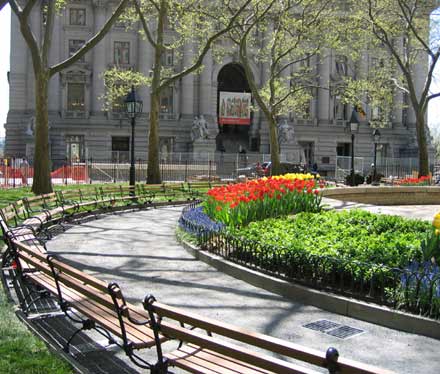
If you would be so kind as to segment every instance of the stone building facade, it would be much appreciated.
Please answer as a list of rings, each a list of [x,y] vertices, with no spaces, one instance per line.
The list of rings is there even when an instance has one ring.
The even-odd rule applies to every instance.
[[[127,161],[129,152],[130,125],[120,106],[115,104],[111,110],[105,111],[103,105],[104,84],[102,74],[107,69],[116,65],[137,70],[147,75],[153,66],[153,53],[148,43],[140,37],[137,31],[128,31],[121,25],[115,25],[107,36],[78,63],[51,79],[49,94],[50,153],[54,163],[65,160],[80,161],[89,158],[100,160]],[[270,150],[267,123],[258,111],[252,112],[250,125],[218,125],[219,91],[249,92],[243,70],[233,53],[219,64],[208,54],[204,61],[204,69],[200,74],[187,76],[165,92],[161,100],[160,149],[163,155],[174,153],[190,153],[197,159],[208,153],[235,153],[244,149],[248,155],[268,154]],[[290,132],[281,142],[282,159],[294,162],[317,163],[319,170],[331,174],[334,169],[337,156],[350,156],[351,134],[348,124],[353,108],[341,103],[339,98],[327,89],[317,89],[306,116],[299,117],[292,114],[282,120],[282,125]],[[30,54],[20,32],[17,18],[12,14],[11,33],[10,107],[6,125],[6,156],[33,158],[34,100],[34,84]],[[99,29],[111,14],[113,1],[80,0],[69,4],[56,19],[50,58],[53,63],[63,60]],[[395,94],[396,105],[391,119],[382,132],[379,157],[416,156],[415,119],[414,112],[399,105],[405,100],[403,94]],[[347,61],[330,52],[324,59],[311,61],[319,73],[320,84],[327,87],[347,72]],[[147,86],[137,90],[143,102],[143,114],[137,121],[135,142],[136,158],[146,160],[148,141],[148,113],[151,97]],[[372,157],[373,150],[372,128],[366,123],[362,123],[355,138],[356,156]],[[196,117],[205,121],[207,135],[203,140],[191,135]],[[31,17],[36,38],[41,36],[41,10],[36,6]],[[257,83],[262,85],[267,76],[267,68],[262,64],[253,66]],[[191,45],[184,48],[181,63],[185,64],[192,58]],[[173,66],[176,62],[171,52],[164,57],[164,65]],[[366,106],[367,118],[374,118],[375,112]],[[416,84],[423,85],[423,73]],[[364,68],[368,68],[369,61],[367,57]]]

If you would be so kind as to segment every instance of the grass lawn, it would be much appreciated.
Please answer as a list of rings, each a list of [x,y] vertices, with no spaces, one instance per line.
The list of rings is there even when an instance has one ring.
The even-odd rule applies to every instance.
[[[69,365],[49,351],[43,342],[38,339],[30,332],[26,328],[17,318],[14,312],[13,305],[9,304],[7,300],[2,286],[0,284],[0,374],[61,374],[74,373]],[[20,189],[0,190],[0,208],[25,196],[33,196],[29,188],[18,188]],[[3,247],[4,243],[0,240],[0,246]]]

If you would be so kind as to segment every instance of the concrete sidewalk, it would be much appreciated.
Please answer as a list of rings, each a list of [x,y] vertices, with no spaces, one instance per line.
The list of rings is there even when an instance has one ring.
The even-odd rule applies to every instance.
[[[175,240],[175,229],[182,207],[169,207],[108,216],[74,227],[48,243],[49,251],[57,253],[74,266],[107,281],[118,281],[130,302],[139,304],[146,294],[152,294],[160,301],[203,315],[271,335],[323,351],[332,345],[338,349],[342,357],[348,358],[390,369],[398,373],[427,373],[438,374],[440,366],[440,341],[394,330],[327,312],[317,308],[294,302],[257,288],[219,272],[202,262],[196,260]],[[343,339],[302,327],[306,324],[324,319],[349,326],[364,331],[347,339]],[[433,216],[429,211],[429,220]],[[117,355],[124,360],[124,355]]]

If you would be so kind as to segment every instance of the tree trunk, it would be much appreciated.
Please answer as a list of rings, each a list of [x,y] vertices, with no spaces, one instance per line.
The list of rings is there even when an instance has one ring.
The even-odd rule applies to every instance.
[[[159,164],[159,135],[158,131],[159,125],[159,116],[160,94],[159,92],[152,90],[151,96],[150,119],[149,141],[148,148],[148,158],[147,181],[148,184],[154,184],[161,183],[161,178]]]
[[[271,169],[272,175],[279,175],[281,171],[280,162],[280,152],[278,140],[278,132],[276,120],[271,116],[265,116],[268,121],[270,139],[271,165]]]
[[[416,129],[418,146],[419,162],[419,176],[429,176],[429,162],[427,144],[426,134],[425,127],[426,126],[425,121],[425,115],[421,112],[416,112]]]
[[[164,25],[167,15],[167,3],[165,0],[161,0],[158,18],[156,44],[154,50],[154,62],[153,75],[151,87],[150,125],[149,135],[148,154],[147,183],[150,184],[154,184],[161,183],[161,178],[159,164],[159,123],[160,101],[161,90],[160,85],[162,66],[162,62],[164,30]]]
[[[35,135],[34,168],[34,172],[32,190],[35,194],[52,193],[52,188],[50,171],[49,142],[48,119],[48,86],[49,78],[47,72],[36,74],[35,84],[36,82],[35,95],[36,118]]]

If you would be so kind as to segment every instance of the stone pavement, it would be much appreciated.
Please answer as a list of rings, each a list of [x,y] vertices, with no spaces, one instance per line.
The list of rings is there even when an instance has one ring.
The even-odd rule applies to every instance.
[[[427,220],[431,221],[436,213],[440,212],[440,205],[416,205],[384,206],[341,201],[324,197],[322,201],[323,204],[336,209],[361,209],[369,211],[373,213],[377,213],[403,216],[403,217]]]
[[[438,374],[440,365],[440,341],[383,327],[324,311],[315,307],[301,304],[255,287],[219,272],[205,263],[196,260],[175,240],[175,229],[182,207],[169,207],[106,216],[74,227],[47,243],[49,251],[56,253],[74,266],[106,281],[115,281],[119,283],[130,302],[138,305],[147,293],[153,294],[159,301],[194,312],[320,350],[324,352],[330,346],[337,347],[342,357],[348,358],[394,370],[397,373],[417,374]],[[346,339],[342,339],[303,327],[304,325],[322,319],[329,320],[362,330],[361,334]],[[92,372],[109,373],[123,372],[100,367],[99,371],[91,369]],[[123,353],[119,352],[116,357],[127,361]],[[425,217],[431,220],[432,211]],[[412,211],[406,206],[403,211]],[[82,364],[87,366],[87,359]]]

